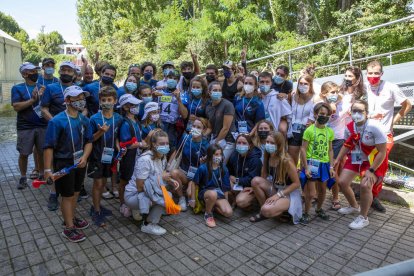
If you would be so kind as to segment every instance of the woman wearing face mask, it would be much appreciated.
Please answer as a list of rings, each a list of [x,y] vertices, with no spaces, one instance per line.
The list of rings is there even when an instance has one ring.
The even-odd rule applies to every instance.
[[[346,72],[345,73],[343,82],[340,89],[343,94],[347,97],[348,97],[352,98],[348,101],[350,102],[354,102],[356,100],[361,99],[366,100],[367,98],[365,86],[364,87],[362,72],[360,68],[355,66],[351,66],[346,68]]]
[[[321,92],[320,96],[321,100],[330,105],[332,109],[332,114],[328,122],[328,126],[333,129],[335,138],[332,142],[334,157],[336,159],[342,146],[344,142],[344,132],[349,114],[349,109],[344,108],[345,104],[343,101],[343,95],[339,93],[339,86],[333,82],[329,81],[324,83],[321,87]],[[337,210],[341,208],[339,197],[339,187],[337,183],[335,183],[331,190],[332,190],[332,209]],[[345,160],[339,164],[334,168],[337,175],[340,175]]]
[[[137,90],[133,95],[140,100],[141,100],[141,103],[139,105],[139,113],[137,116],[138,120],[141,121],[144,114],[145,106],[147,103],[152,101],[152,91],[149,85],[143,84],[144,85],[140,85]]]
[[[125,80],[124,85],[124,86],[119,88],[117,92],[118,94],[118,99],[123,95],[127,93],[127,94],[131,94],[135,96],[136,97],[138,93],[137,92],[139,80],[133,75],[131,75]]]
[[[226,164],[230,156],[234,150],[234,139],[233,134],[236,135],[235,116],[235,110],[233,104],[227,100],[222,98],[222,93],[221,84],[218,82],[212,82],[208,88],[211,99],[211,103],[207,106],[206,110],[206,114],[209,121],[209,129],[206,134],[207,136],[211,129],[211,134],[212,138],[209,144],[218,144],[223,150],[224,160],[224,164]]]
[[[309,75],[305,74],[299,78],[297,88],[295,92],[291,94],[290,101],[292,108],[292,118],[291,123],[288,130],[288,153],[292,158],[294,163],[297,164],[299,160],[299,156],[300,148],[302,145],[302,140],[306,127],[310,125],[312,121],[310,118],[312,118],[313,108],[313,99],[315,94],[313,90],[313,77]]]
[[[157,128],[161,128],[162,130],[162,123],[160,119],[159,105],[155,102],[151,102],[146,104],[144,110],[144,114],[142,118],[142,138],[145,139],[151,131]]]
[[[274,131],[274,128],[272,123],[266,120],[260,120],[256,125],[252,140],[254,145],[261,150],[262,153],[261,158],[262,163],[263,161],[265,150],[266,139],[269,134],[269,133]]]
[[[125,203],[133,210],[143,209],[143,203],[148,203],[145,209],[150,211],[147,213],[141,213],[142,217],[142,223],[141,230],[142,232],[154,235],[164,235],[167,231],[158,224],[162,215],[165,214],[165,207],[152,202],[148,197],[144,191],[144,184],[146,180],[152,176],[160,177],[166,183],[174,187],[177,187],[178,183],[172,179],[170,174],[166,170],[167,160],[166,156],[170,150],[169,145],[168,136],[164,131],[157,129],[152,132],[149,136],[150,143],[149,146],[150,150],[146,151],[137,158],[133,175],[125,190]]]
[[[243,87],[243,83],[237,79],[235,75],[236,71],[236,67],[233,63],[232,61],[227,61],[222,64],[224,79],[222,87],[223,98],[229,100],[232,104],[233,102],[236,94],[241,91]]]
[[[302,214],[302,209],[301,194],[299,189],[300,185],[296,167],[292,160],[285,150],[285,137],[279,132],[271,132],[266,139],[265,152],[263,167],[261,172],[261,176],[255,177],[252,181],[252,186],[255,196],[261,207],[260,213],[250,218],[250,222],[257,222],[269,218],[279,216],[284,212],[288,211],[293,218],[293,223],[297,225]]]
[[[342,159],[347,155],[347,159],[338,181],[342,192],[351,206],[339,209],[338,212],[345,215],[355,213],[360,215],[348,226],[352,229],[361,229],[369,225],[368,214],[373,199],[372,192],[372,187],[379,184],[385,175],[388,167],[388,161],[386,158],[386,150],[387,136],[381,129],[381,127],[377,121],[371,119],[367,119],[368,113],[368,102],[361,100],[355,100],[351,108],[351,116],[353,121],[348,124],[346,128],[345,137],[346,141],[339,154],[334,164],[338,166]],[[356,176],[361,176],[360,189],[360,207],[358,204],[350,184]]]
[[[187,104],[187,108],[189,116],[189,118],[186,131],[190,132],[192,128],[192,124],[197,117],[207,118],[205,112],[208,101],[207,85],[205,80],[199,76],[195,76],[191,81],[190,86],[190,96],[189,100]]]
[[[238,126],[238,133],[241,134],[241,133],[248,134],[252,131],[256,123],[261,120],[265,119],[265,114],[264,107],[262,101],[258,98],[257,93],[257,81],[256,77],[252,75],[249,75],[245,77],[243,89],[241,93],[235,101],[236,123],[237,128]]]
[[[207,149],[209,145],[207,140],[203,137],[203,133],[207,128],[207,120],[203,118],[196,118],[192,124],[192,128],[189,135],[184,135],[179,144],[182,149],[182,157],[179,169],[174,170],[171,172],[172,178],[176,180],[182,186],[188,186],[187,191],[187,195],[189,199],[189,204],[193,209],[195,206],[195,192],[194,183],[191,182],[198,168],[205,160]],[[176,158],[177,151],[171,155],[170,160],[172,160]],[[185,202],[185,197],[184,200],[184,206],[182,206],[182,202],[178,202],[182,208],[186,209]]]
[[[236,140],[236,151],[231,156],[228,163],[228,167],[230,176],[230,182],[234,193],[237,194],[236,199],[236,203],[239,208],[249,208],[255,199],[254,193],[251,187],[251,182],[253,178],[260,175],[262,167],[261,155],[261,151],[259,148],[255,147],[249,135],[245,134],[240,134]]]
[[[141,66],[141,70],[143,77],[140,82],[140,84],[146,84],[150,86],[151,88],[155,88],[157,84],[158,81],[154,79],[154,78],[156,74],[156,67],[153,63],[149,62],[144,62]]]
[[[124,196],[125,186],[131,178],[133,173],[133,168],[135,164],[136,157],[142,150],[146,149],[147,145],[145,141],[143,141],[140,124],[136,117],[139,112],[139,106],[141,101],[137,99],[131,94],[125,94],[119,98],[119,108],[124,118],[119,131],[119,140],[121,143],[125,143],[136,137],[137,142],[127,147],[127,151],[120,161],[119,174],[120,172],[119,194],[120,204],[120,212],[123,216],[127,217],[131,216],[131,211],[124,202]],[[136,219],[140,218],[139,214],[134,214],[134,218]]]
[[[289,69],[286,65],[281,65],[276,68],[275,76],[274,74],[272,86],[271,88],[280,93],[289,94],[291,93],[293,89],[293,85],[291,81],[287,80],[287,79],[289,75]]]
[[[228,201],[228,194],[231,190],[229,178],[229,173],[226,167],[223,163],[223,152],[219,145],[212,144],[208,148],[206,162],[200,166],[197,170],[193,180],[199,189],[198,197],[200,201],[204,202],[205,206],[205,213],[204,217],[207,227],[215,227],[216,223],[213,214],[213,208],[222,215],[226,217],[232,217],[233,211]]]

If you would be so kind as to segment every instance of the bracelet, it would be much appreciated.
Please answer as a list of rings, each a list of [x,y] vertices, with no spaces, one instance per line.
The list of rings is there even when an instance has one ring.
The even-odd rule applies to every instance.
[[[280,192],[282,198],[286,198],[286,196],[283,191],[282,189]]]
[[[189,202],[195,202],[195,200],[194,199],[190,199],[190,200],[187,201]]]
[[[50,169],[44,169],[44,173],[51,172],[53,171]]]

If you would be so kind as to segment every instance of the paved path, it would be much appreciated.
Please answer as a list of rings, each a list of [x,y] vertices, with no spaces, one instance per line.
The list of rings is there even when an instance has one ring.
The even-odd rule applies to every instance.
[[[35,190],[29,188],[23,191],[15,190],[15,184],[18,179],[17,166],[17,154],[13,143],[0,143],[0,275],[47,275],[51,274],[94,275],[98,274],[113,275],[193,275],[302,275],[349,275],[409,259],[414,257],[414,237],[413,214],[406,208],[387,205],[387,214],[370,213],[370,226],[360,231],[350,231],[347,226],[353,217],[341,216],[330,210],[331,220],[327,223],[315,218],[309,226],[293,226],[273,219],[254,224],[248,221],[248,214],[237,209],[232,219],[217,218],[217,229],[209,229],[205,226],[201,215],[195,216],[189,211],[178,216],[163,217],[161,224],[169,232],[161,237],[154,237],[141,233],[137,223],[129,219],[121,217],[117,211],[118,204],[116,200],[106,200],[103,204],[113,210],[115,215],[104,230],[93,226],[84,231],[88,238],[84,243],[74,244],[66,241],[60,234],[62,230],[60,212],[49,212],[46,207],[48,193],[46,188]],[[88,218],[87,213],[91,203],[89,198],[80,203],[81,216]],[[91,184],[88,180],[86,188],[91,190]]]

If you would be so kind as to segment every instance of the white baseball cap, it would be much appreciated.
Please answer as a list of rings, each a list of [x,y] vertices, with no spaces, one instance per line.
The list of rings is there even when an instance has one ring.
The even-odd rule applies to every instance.
[[[38,66],[36,66],[29,62],[26,62],[22,64],[19,69],[20,73],[22,73],[26,70],[31,70],[35,69],[39,70],[41,68]]]
[[[64,66],[67,66],[75,70],[76,70],[76,65],[73,63],[69,61],[65,61],[61,63],[59,67],[60,69]]]
[[[74,85],[67,87],[64,91],[64,99],[66,99],[68,97],[76,97],[80,95],[81,94],[85,94],[85,97],[87,97],[91,94],[89,92],[85,91],[80,87],[75,85]]]
[[[125,94],[121,96],[118,101],[119,103],[118,107],[121,107],[128,103],[132,104],[133,105],[137,105],[141,103],[143,101],[136,98],[136,97],[131,94]]]
[[[142,120],[145,120],[150,112],[159,110],[159,106],[158,103],[154,102],[150,102],[146,104],[144,108],[144,114],[142,118]]]

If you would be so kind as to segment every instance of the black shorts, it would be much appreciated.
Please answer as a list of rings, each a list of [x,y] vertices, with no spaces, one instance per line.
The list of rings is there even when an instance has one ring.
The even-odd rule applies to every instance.
[[[84,181],[85,176],[86,168],[78,169],[78,168],[70,171],[69,175],[66,175],[55,181],[56,192],[63,197],[70,197],[74,196],[74,193],[80,191]],[[66,167],[69,167],[73,165],[73,159],[55,159],[53,165],[55,172],[60,170]]]
[[[293,132],[293,137],[289,138],[288,141],[288,145],[291,146],[296,146],[300,147],[302,146],[303,136],[305,130],[304,130],[299,133]]]
[[[344,139],[336,139],[332,141],[332,145],[334,156],[334,160],[338,156],[341,149],[345,141]]]
[[[90,160],[88,164],[88,177],[91,178],[95,179],[108,178],[112,176],[112,173],[111,168],[112,164],[104,164],[99,161],[94,160]]]
[[[120,162],[120,169],[119,167],[120,179],[121,179],[125,181],[129,181],[133,175],[135,164],[137,152],[137,149],[128,149],[126,153],[123,157]]]

